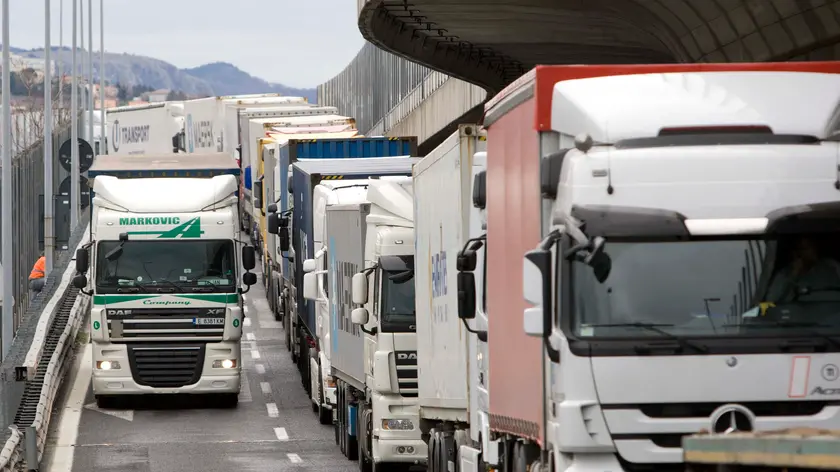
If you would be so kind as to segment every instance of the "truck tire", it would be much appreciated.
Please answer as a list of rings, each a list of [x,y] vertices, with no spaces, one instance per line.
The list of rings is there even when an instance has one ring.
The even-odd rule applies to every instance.
[[[98,408],[103,409],[111,409],[116,408],[119,399],[114,396],[110,395],[96,395],[95,397]]]
[[[319,363],[318,372],[318,379],[319,403],[317,407],[317,412],[320,425],[328,425],[333,423],[333,414],[332,410],[325,407],[323,405],[326,401],[325,396],[325,392],[323,388],[323,372],[320,364]]]
[[[225,393],[223,394],[219,394],[218,398],[218,402],[221,408],[230,408],[230,409],[238,407],[238,393]]]
[[[369,436],[370,435],[366,434],[366,439],[357,441],[358,445],[358,463],[360,472],[373,472],[373,464],[372,459],[365,454],[364,445],[370,444],[368,440]],[[357,411],[357,425],[364,425],[364,412],[360,407]]]

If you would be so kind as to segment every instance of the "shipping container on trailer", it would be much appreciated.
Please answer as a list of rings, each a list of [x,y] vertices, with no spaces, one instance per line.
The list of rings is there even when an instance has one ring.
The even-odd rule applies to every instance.
[[[106,124],[110,134],[107,139],[108,145],[108,154],[121,155],[131,155],[177,153],[183,144],[184,111],[182,102],[164,102],[145,105],[117,107],[108,109],[106,115]]]
[[[277,158],[278,178],[280,190],[278,212],[286,212],[294,205],[288,187],[290,172],[290,166],[300,159],[374,158],[379,157],[394,157],[399,156],[414,157],[418,156],[418,146],[417,137],[413,137],[329,139],[291,139],[284,145],[278,147]],[[289,277],[290,271],[288,265],[288,252],[283,259],[283,271],[284,277]]]
[[[394,159],[395,156],[377,156],[373,158],[336,159],[332,158],[298,160],[292,167],[291,191],[294,201],[292,212],[292,248],[294,252],[294,279],[297,295],[298,315],[308,336],[315,338],[315,317],[314,303],[303,298],[302,284],[303,280],[303,260],[314,258],[315,244],[312,237],[313,229],[312,200],[314,187],[323,180],[361,179],[376,178],[386,176],[411,176],[411,166],[420,159]]]
[[[185,153],[191,153],[222,152],[222,136],[224,113],[224,102],[215,96],[192,100],[184,101],[184,113]]]

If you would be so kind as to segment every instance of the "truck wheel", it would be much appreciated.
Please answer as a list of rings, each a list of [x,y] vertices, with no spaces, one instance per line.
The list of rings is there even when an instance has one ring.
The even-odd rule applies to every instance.
[[[322,425],[327,425],[332,424],[333,420],[332,410],[322,406],[326,402],[322,379],[323,379],[321,367],[319,363],[318,378],[319,403],[317,407],[317,411],[319,419],[319,423]]]
[[[363,446],[370,443],[366,440],[370,436],[366,434],[366,439],[362,440],[357,441],[358,445],[358,453],[357,451],[359,468],[360,472],[373,472],[374,465],[371,459],[365,455]],[[358,430],[367,429],[364,422],[364,412],[361,408],[357,410],[357,420]]]
[[[111,409],[116,407],[118,403],[118,399],[114,396],[104,395],[96,395],[95,397],[98,408],[105,409]]]
[[[219,405],[223,408],[236,408],[238,405],[238,393],[225,393],[223,394],[219,394],[218,401]]]

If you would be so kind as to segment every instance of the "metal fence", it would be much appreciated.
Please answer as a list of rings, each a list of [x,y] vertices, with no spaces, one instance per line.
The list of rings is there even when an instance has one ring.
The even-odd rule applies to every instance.
[[[382,129],[381,122],[385,116],[423,82],[433,71],[428,68],[385,51],[367,42],[350,64],[339,75],[317,87],[318,105],[336,106],[341,114],[355,118],[359,129],[362,133],[376,135],[384,134],[387,129]],[[437,82],[442,82],[445,78],[440,78]]]
[[[16,331],[16,335],[10,350],[7,356],[0,365],[0,440],[5,441],[9,436],[8,426],[12,423],[21,401],[26,382],[15,379],[15,368],[22,365],[32,344],[41,315],[60,283],[62,276],[71,262],[73,255],[70,249],[56,252],[53,270],[46,278],[43,290],[30,300],[27,308]],[[70,237],[68,248],[75,248],[84,236],[86,227],[89,220],[89,213],[85,212],[80,218],[80,225],[75,229]]]

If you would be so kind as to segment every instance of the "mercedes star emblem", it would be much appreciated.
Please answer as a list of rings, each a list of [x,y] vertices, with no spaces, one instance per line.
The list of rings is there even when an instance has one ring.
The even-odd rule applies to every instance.
[[[750,432],[754,430],[755,416],[751,411],[742,405],[732,404],[728,404],[720,407],[713,412],[711,418],[711,429],[714,434],[728,434],[736,432]]]

